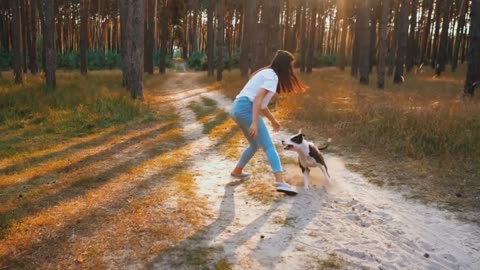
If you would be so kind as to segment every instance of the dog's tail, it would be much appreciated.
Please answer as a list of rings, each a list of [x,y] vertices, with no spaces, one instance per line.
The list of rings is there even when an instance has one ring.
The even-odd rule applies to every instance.
[[[320,150],[324,150],[327,149],[330,144],[332,141],[331,137],[330,139],[329,137],[327,141],[323,146],[317,148]]]

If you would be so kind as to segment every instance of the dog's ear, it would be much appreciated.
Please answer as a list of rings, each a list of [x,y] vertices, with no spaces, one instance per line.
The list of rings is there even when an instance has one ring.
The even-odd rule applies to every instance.
[[[303,135],[302,130],[301,128],[298,133],[298,134]]]

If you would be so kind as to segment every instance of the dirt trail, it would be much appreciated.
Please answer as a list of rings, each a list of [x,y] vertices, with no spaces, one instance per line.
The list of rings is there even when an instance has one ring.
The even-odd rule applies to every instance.
[[[202,125],[196,121],[195,113],[186,106],[193,101],[201,102],[201,96],[216,100],[219,108],[229,111],[232,102],[219,92],[196,87],[194,78],[199,74],[179,74],[174,76],[176,91],[166,98],[175,105],[183,120],[184,135],[192,144],[192,160],[197,175],[195,180],[199,188],[198,193],[206,197],[214,214],[202,238],[202,245],[221,249],[219,257],[224,257],[237,269],[310,269],[321,268],[330,254],[346,268],[401,269],[480,269],[480,227],[456,220],[453,214],[406,200],[399,194],[374,186],[361,176],[345,168],[343,159],[334,155],[325,155],[333,181],[330,185],[325,182],[319,170],[314,171],[310,182],[317,187],[305,192],[301,186],[303,179],[299,169],[288,164],[285,169],[290,180],[298,184],[299,195],[295,197],[284,197],[279,201],[266,205],[255,201],[247,194],[245,185],[230,178],[229,173],[235,164],[235,160],[226,159],[225,154],[212,147],[216,142],[202,133]],[[171,254],[167,254],[154,263],[155,269],[173,268]],[[295,154],[280,151],[283,160],[295,158]],[[273,134],[275,143],[288,136],[284,133]],[[253,182],[258,177],[265,177],[266,173],[254,172]]]

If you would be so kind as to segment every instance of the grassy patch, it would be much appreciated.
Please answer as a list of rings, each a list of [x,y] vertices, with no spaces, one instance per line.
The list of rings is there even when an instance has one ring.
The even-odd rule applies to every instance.
[[[69,139],[94,134],[126,124],[132,121],[146,121],[153,120],[157,117],[151,109],[137,101],[131,99],[127,92],[121,87],[121,72],[91,72],[85,77],[75,73],[57,72],[58,88],[54,91],[45,90],[42,76],[27,76],[23,84],[17,85],[13,84],[11,78],[0,80],[0,159],[5,158],[25,157],[36,151],[41,150]]]

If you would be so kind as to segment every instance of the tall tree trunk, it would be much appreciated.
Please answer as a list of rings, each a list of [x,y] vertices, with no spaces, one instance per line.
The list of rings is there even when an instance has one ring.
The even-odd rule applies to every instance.
[[[42,58],[41,57],[42,68],[45,73],[46,63],[46,41],[45,36],[46,32],[45,25],[44,6],[43,0],[41,1],[37,1],[38,6],[37,7],[39,12],[39,16],[41,25],[42,43],[42,48],[41,52]]]
[[[145,27],[144,38],[145,42],[144,61],[144,65],[145,71],[149,74],[153,74],[154,70],[154,59],[153,61],[154,53],[154,22],[155,24],[154,17],[155,13],[154,9],[155,5],[155,0],[146,0],[145,3],[147,16],[145,22]]]
[[[38,72],[37,57],[36,47],[37,29],[37,22],[36,9],[37,5],[36,0],[30,0],[30,6],[29,4],[30,12],[29,20],[30,30],[29,55],[29,67],[32,74],[36,74]]]
[[[370,49],[369,62],[369,71],[371,72],[377,60],[377,50],[376,46],[377,38],[377,25],[379,20],[380,14],[380,2],[377,0],[370,0],[372,12],[370,12],[371,16],[370,31],[370,46],[369,51]]]
[[[253,62],[253,58],[252,51],[253,49],[251,45],[253,39],[255,35],[254,34],[256,22],[256,0],[244,0],[244,11],[243,30],[243,34],[241,48],[240,65],[241,77],[247,77],[249,68]]]
[[[340,70],[344,71],[347,62],[346,57],[346,43],[348,26],[347,19],[348,21],[348,16],[346,8],[347,8],[346,1],[348,0],[339,0],[337,2],[339,6],[339,11],[341,15],[342,21],[342,30],[341,35],[340,50],[339,54],[340,54],[339,66]]]
[[[262,17],[266,18],[265,19],[264,24],[267,27],[266,32],[267,35],[266,40],[267,55],[265,60],[268,62],[272,59],[278,49],[279,50],[281,47],[281,40],[279,20],[280,12],[280,4],[281,0],[270,0],[264,2],[264,10],[266,11]]]
[[[461,5],[458,16],[458,22],[457,29],[455,37],[455,42],[452,61],[452,72],[455,72],[458,64],[459,52],[463,34],[463,30],[465,26],[465,20],[466,12],[468,8],[468,0],[462,0]]]
[[[27,20],[28,22],[27,13],[26,0],[19,0],[21,10],[20,17],[21,17],[19,21],[20,22],[21,30],[21,44],[22,62],[23,72],[26,73],[28,72],[27,58],[28,47],[27,43],[28,41],[27,37],[29,34],[27,31]]]
[[[128,74],[129,82],[129,88],[131,96],[136,99],[143,100],[144,98],[143,92],[144,54],[144,30],[145,16],[144,1],[133,0],[129,0],[129,7],[127,25],[128,36],[127,43],[129,43],[126,48],[131,51],[127,54],[131,59],[127,63],[131,66],[128,68],[129,76]]]
[[[432,51],[431,60],[431,68],[435,68],[437,64],[438,48],[439,39],[440,33],[440,27],[442,16],[439,14],[443,13],[441,11],[441,7],[446,0],[437,0],[436,2],[435,11],[435,15],[436,19],[435,24],[435,30],[433,38],[433,45],[431,51]]]
[[[370,62],[370,29],[369,25],[370,5],[370,0],[365,0],[359,2],[358,19],[359,35],[362,37],[359,41],[358,47],[359,51],[359,72],[360,76],[359,80],[361,84],[367,84],[367,86],[369,82]]]
[[[426,61],[429,56],[428,50],[427,49],[430,37],[431,24],[432,20],[433,6],[433,0],[424,0],[426,4],[426,8],[428,8],[427,22],[424,28],[424,32],[422,42],[422,52],[421,59],[422,63]]]
[[[402,0],[400,12],[399,17],[400,15],[399,22],[399,36],[396,62],[395,71],[393,82],[398,84],[403,83],[404,79],[403,77],[404,71],[404,67],[406,60],[406,55],[408,40],[408,19],[410,7],[409,0]]]
[[[121,44],[122,66],[122,71],[123,85],[128,91],[129,87],[129,81],[128,74],[129,74],[128,70],[130,57],[128,55],[129,51],[127,47],[128,46],[127,42],[128,38],[128,25],[127,27],[129,12],[128,4],[129,6],[128,0],[119,0],[120,21],[121,37]]]
[[[378,89],[384,89],[385,85],[385,73],[386,59],[387,45],[388,47],[387,40],[387,34],[388,18],[390,10],[390,4],[391,0],[382,0],[382,11],[380,24],[379,31],[379,43],[378,47],[379,52],[378,57],[378,65],[377,72],[378,70],[377,84]]]
[[[394,26],[394,30],[392,34],[392,39],[388,54],[388,69],[387,74],[388,76],[392,76],[394,72],[395,66],[395,59],[399,44],[399,40],[400,24],[401,26],[400,19],[401,18],[400,11],[400,1],[396,1],[391,3],[397,3],[394,7],[395,13]]]
[[[192,47],[192,54],[196,53],[198,50],[198,15],[200,7],[200,0],[193,0],[193,10],[192,29],[192,37],[191,41]]]
[[[352,54],[351,75],[351,76],[356,77],[357,77],[358,73],[359,61],[359,57],[360,51],[359,53],[360,40],[364,37],[361,37],[360,29],[361,29],[359,22],[359,13],[361,2],[364,0],[360,0],[355,2],[355,6],[357,17],[357,18],[354,25],[354,38]]]
[[[55,20],[54,22],[55,17],[54,6],[54,0],[42,0],[44,6],[45,26],[45,34],[43,38],[45,39],[45,68],[46,80],[47,86],[51,89],[56,89],[56,63],[55,65],[56,55],[54,38]]]
[[[160,74],[165,74],[166,70],[166,60],[168,47],[169,33],[170,14],[170,10],[168,5],[169,1],[164,0],[162,9],[160,22],[161,24],[160,29],[161,27],[160,49],[159,70]]]
[[[215,0],[209,0],[208,2],[207,15],[207,46],[208,54],[207,52],[208,62],[208,77],[213,77],[214,75],[214,22]]]
[[[291,37],[292,14],[291,7],[291,2],[290,0],[286,0],[285,3],[285,18],[283,30],[284,30],[283,35],[284,36],[283,47],[281,47],[285,50],[290,50],[289,45],[289,44]]]
[[[216,80],[220,82],[223,78],[223,73],[224,63],[223,59],[224,49],[224,45],[225,23],[224,25],[225,17],[225,0],[217,0],[217,34],[216,38],[217,52],[218,57],[217,58],[217,75]]]
[[[480,0],[472,0],[471,6],[470,15],[471,20],[469,34],[470,32],[470,43],[469,52],[467,73],[466,78],[464,89],[464,94],[467,96],[473,96],[474,94],[475,87],[480,87]]]
[[[308,50],[306,60],[306,71],[307,73],[311,73],[313,68],[314,54],[315,47],[315,43],[317,12],[317,4],[314,0],[311,3],[310,25],[309,35],[308,46]]]
[[[437,76],[440,76],[443,71],[445,71],[446,61],[447,61],[448,47],[448,39],[449,21],[449,17],[450,11],[449,6],[447,0],[443,0],[441,10],[443,11],[442,16],[442,31],[441,35],[439,48],[437,57],[437,61],[435,72]]]
[[[417,55],[416,29],[417,20],[418,6],[418,0],[412,0],[410,26],[409,38],[407,50],[406,71],[407,72],[409,72],[413,67],[415,63],[415,59]]]
[[[301,20],[300,41],[300,50],[301,48],[300,55],[300,71],[305,73],[306,69],[306,59],[307,43],[306,39],[307,27],[307,22],[306,5],[305,0],[304,0],[300,3],[302,3]]]
[[[12,62],[13,66],[13,70],[15,78],[15,83],[22,83],[23,77],[22,79],[23,74],[22,70],[21,39],[21,34],[20,15],[19,8],[18,4],[19,4],[17,0],[10,0],[10,6],[12,10],[12,22],[11,26],[12,30],[12,36],[13,60]]]
[[[80,13],[81,11],[80,20],[80,71],[83,75],[87,74],[88,66],[88,61],[87,54],[88,50],[89,30],[88,32],[89,26],[89,16],[90,0],[81,0],[80,5]]]
[[[301,1],[297,7],[295,11],[295,23],[293,29],[292,38],[290,39],[290,43],[288,47],[288,50],[291,52],[296,52],[297,50],[298,40],[300,40],[300,36],[299,33],[301,30],[301,17],[302,11],[301,13],[302,7]]]

